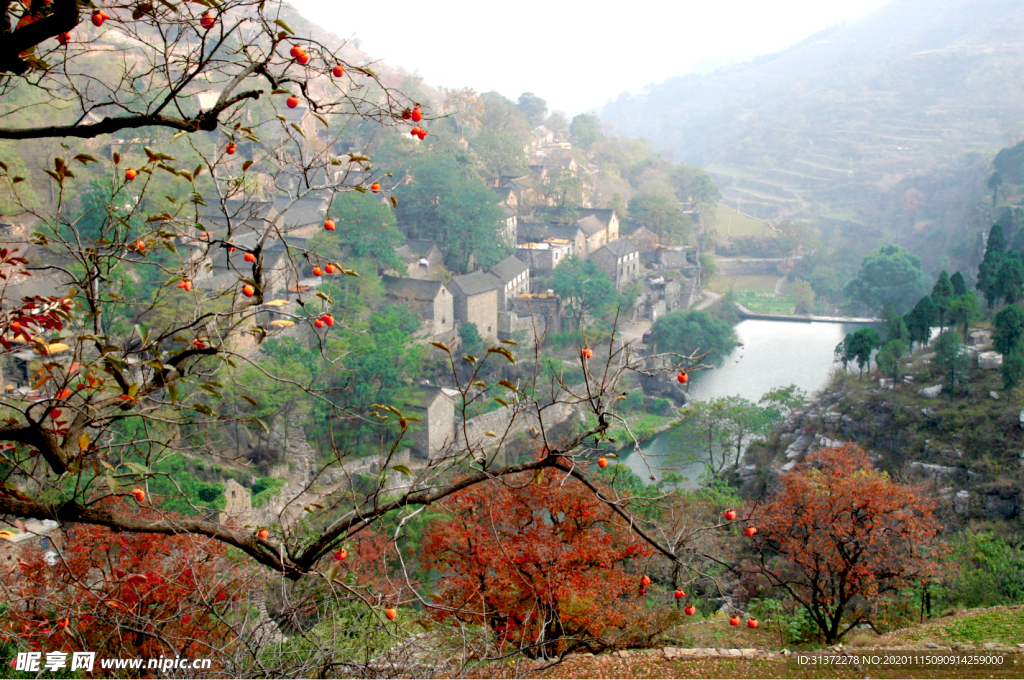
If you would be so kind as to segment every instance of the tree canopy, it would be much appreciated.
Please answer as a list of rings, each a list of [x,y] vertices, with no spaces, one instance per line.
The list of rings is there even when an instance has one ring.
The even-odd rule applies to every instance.
[[[1019,349],[1024,338],[1024,312],[1016,305],[1011,304],[1006,306],[996,314],[993,320],[994,330],[992,338],[994,348],[1000,353],[1005,355]]]
[[[1003,295],[1002,282],[999,277],[1006,255],[1006,245],[1003,228],[997,224],[992,226],[988,236],[984,258],[979,266],[977,287],[985,296],[988,308],[992,308],[996,300]]]
[[[475,256],[477,265],[485,267],[495,264],[510,254],[510,246],[502,235],[506,217],[498,206],[498,198],[482,181],[472,167],[462,163],[451,153],[421,155],[413,158],[409,165],[410,182],[403,184],[396,189],[398,220],[411,223],[410,229],[420,238],[434,241],[444,254],[446,266],[459,273],[469,272],[470,256]]]
[[[886,302],[892,302],[900,313],[908,311],[921,296],[927,292],[924,275],[921,270],[921,260],[899,245],[889,244],[873,251],[864,257],[861,268],[856,277],[845,285],[844,292],[851,304],[870,313],[878,313]]]
[[[642,193],[635,196],[630,200],[628,208],[631,221],[636,224],[647,228],[661,237],[663,244],[670,245],[687,243],[692,225],[689,216],[683,213],[675,196],[667,193]]]
[[[612,308],[619,300],[619,296],[611,279],[593,260],[581,260],[571,255],[554,270],[551,281],[552,289],[565,300],[578,325],[582,325],[586,316],[601,316]]]
[[[935,503],[910,486],[894,482],[888,474],[875,469],[867,453],[855,445],[822,449],[809,455],[807,460],[781,479],[781,488],[752,517],[759,531],[754,539],[761,560],[750,568],[750,573],[764,578],[793,597],[824,637],[827,644],[834,644],[859,624],[872,621],[889,600],[898,597],[901,591],[939,573],[939,550],[935,540],[941,527],[934,514]]]
[[[363,258],[367,257],[382,267],[402,270],[405,266],[394,251],[402,242],[404,237],[398,229],[394,213],[389,205],[371,194],[352,192],[336,196],[329,209],[328,216],[334,220],[338,238],[329,238],[331,232],[321,232],[315,237],[324,242],[317,250],[321,253],[328,243],[344,244],[346,257]],[[338,255],[343,255],[339,246]]]
[[[441,574],[436,599],[446,607],[436,615],[486,626],[496,634],[500,649],[529,649],[531,656],[549,657],[578,645],[597,650],[608,645],[612,630],[638,625],[644,612],[633,600],[640,582],[636,572],[653,553],[631,534],[631,528],[607,506],[596,502],[582,483],[546,473],[540,476],[522,475],[510,484],[492,483],[464,491],[453,497],[447,513],[427,526],[425,538],[425,565]]]
[[[651,342],[657,352],[669,352],[687,356],[696,353],[700,354],[707,353],[706,362],[721,366],[726,356],[737,346],[737,341],[729,323],[712,315],[705,310],[698,311],[675,311],[660,317],[652,326]]]
[[[592,114],[579,114],[572,119],[569,130],[572,140],[582,148],[589,151],[595,143],[601,141],[604,137],[601,121],[598,117]]]

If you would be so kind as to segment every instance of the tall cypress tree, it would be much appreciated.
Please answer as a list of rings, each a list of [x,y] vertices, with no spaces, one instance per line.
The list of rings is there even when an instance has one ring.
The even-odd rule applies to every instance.
[[[924,296],[904,318],[907,327],[910,335],[910,345],[916,342],[921,345],[926,344],[930,339],[932,327],[937,324],[938,312],[930,296]]]
[[[1000,297],[999,272],[1005,257],[1006,244],[1003,229],[998,223],[991,228],[986,247],[986,251],[978,272],[978,282],[977,287],[985,296],[988,307],[992,307],[996,299]]]
[[[949,276],[946,271],[942,271],[931,292],[931,298],[937,310],[937,321],[939,326],[944,329],[949,315],[950,306],[954,297],[954,289]]]
[[[1009,252],[1003,259],[997,277],[998,295],[1004,299],[1006,304],[1015,304],[1024,294],[1024,265],[1019,254],[1015,252]]]
[[[960,271],[956,271],[950,278],[954,291],[954,297],[958,297],[964,294],[966,294],[967,290],[966,280]]]

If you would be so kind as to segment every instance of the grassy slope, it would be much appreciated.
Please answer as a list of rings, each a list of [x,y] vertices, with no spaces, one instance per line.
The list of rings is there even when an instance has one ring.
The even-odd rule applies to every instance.
[[[716,212],[716,227],[720,235],[724,237],[746,235],[765,235],[770,233],[765,222],[745,215],[726,205],[720,203]]]
[[[954,643],[980,645],[986,643],[996,643],[1006,645],[1024,644],[1024,605],[1008,607],[999,607],[970,610],[927,622],[920,625],[886,634],[879,639],[880,643],[887,646],[908,645],[918,646],[931,642],[946,646]]]

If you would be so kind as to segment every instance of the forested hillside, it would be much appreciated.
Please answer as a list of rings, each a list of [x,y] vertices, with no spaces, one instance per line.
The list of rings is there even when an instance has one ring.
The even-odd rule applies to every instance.
[[[649,137],[680,160],[708,169],[721,187],[726,203],[754,216],[772,219],[806,218],[855,238],[906,237],[908,223],[947,221],[949,178],[955,178],[957,220],[973,219],[980,229],[988,219],[963,215],[964,201],[984,178],[990,159],[999,148],[1017,143],[1024,132],[1021,84],[1024,68],[1024,7],[1009,0],[896,0],[858,22],[827,30],[785,51],[703,76],[679,76],[654,87],[644,96],[624,96],[604,109],[601,116],[625,134]],[[925,198],[907,192],[914,187],[944,185],[945,189]],[[945,234],[939,250],[949,248],[957,235]]]

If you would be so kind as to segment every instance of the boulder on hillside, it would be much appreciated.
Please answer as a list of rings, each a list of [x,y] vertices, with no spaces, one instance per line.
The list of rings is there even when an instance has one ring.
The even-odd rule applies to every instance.
[[[940,385],[936,385],[919,390],[917,394],[928,399],[937,399],[941,394],[944,386]],[[1024,423],[1024,412],[1022,412],[1022,423]]]
[[[954,501],[954,511],[960,515],[964,515],[968,513],[970,505],[970,501],[971,493],[965,490],[960,490],[955,494]]]
[[[987,351],[978,354],[978,363],[979,369],[988,370],[997,370],[1001,366],[1003,359],[1002,354],[994,351]]]

